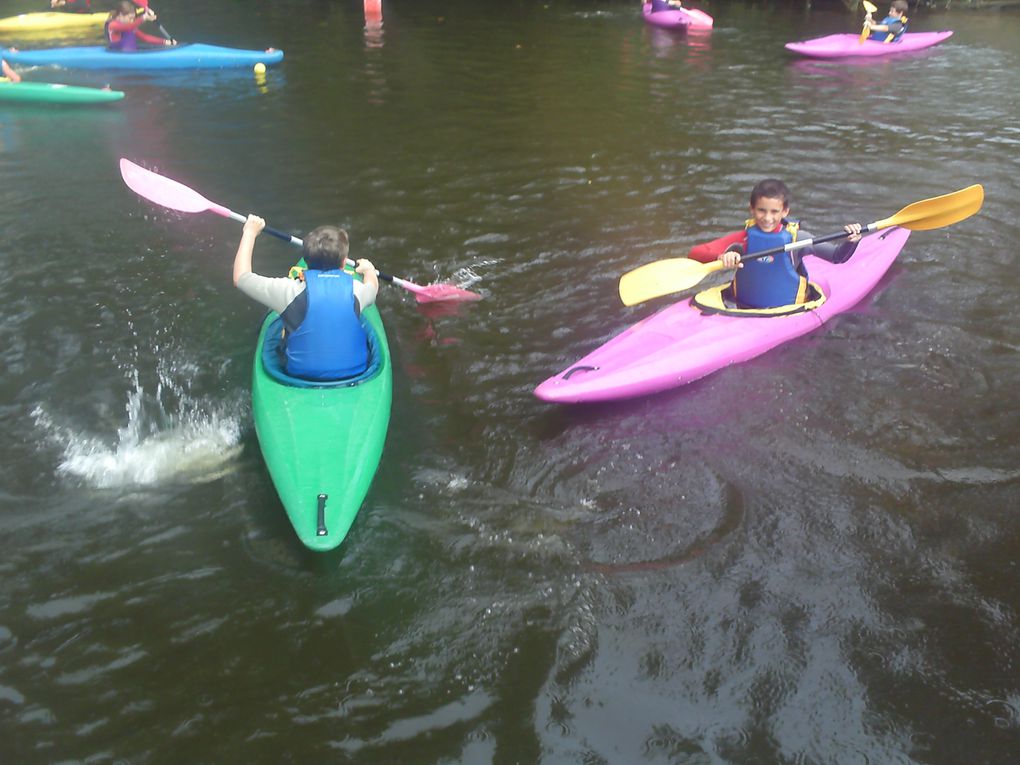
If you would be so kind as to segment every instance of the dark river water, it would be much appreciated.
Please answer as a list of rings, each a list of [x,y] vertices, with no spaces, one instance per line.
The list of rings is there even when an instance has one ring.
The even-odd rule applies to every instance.
[[[165,0],[160,20],[178,39],[287,52],[261,82],[249,70],[158,75],[22,70],[24,79],[113,86],[128,93],[123,103],[92,109],[0,104],[0,763],[939,763],[1008,763],[1020,753],[1020,326],[1017,322],[1020,14],[917,11],[913,30],[955,29],[952,39],[929,51],[887,60],[816,63],[792,59],[783,42],[859,28],[859,15],[743,5],[704,6],[718,21],[711,34],[677,36],[645,27],[637,3],[386,1],[382,25],[367,26],[360,2]],[[175,214],[143,202],[121,183],[116,162],[122,155],[188,185],[212,200],[299,234],[325,222],[349,227],[353,254],[417,283],[450,280],[484,294],[480,303],[425,313],[404,290],[383,286],[379,303],[394,355],[393,420],[377,478],[346,542],[331,554],[309,553],[296,540],[260,457],[249,406],[251,356],[262,310],[230,285],[239,225],[211,214]],[[623,308],[616,293],[620,274],[740,226],[752,184],[765,176],[782,176],[794,191],[793,214],[817,235],[889,216],[909,203],[982,182],[988,197],[981,213],[950,228],[914,233],[887,278],[861,305],[805,338],[676,391],[620,404],[568,408],[542,404],[530,393],[538,383],[664,303]],[[282,274],[296,252],[265,236],[256,248],[256,269]],[[5,15],[45,4],[7,3]],[[45,40],[7,39],[25,49]]]

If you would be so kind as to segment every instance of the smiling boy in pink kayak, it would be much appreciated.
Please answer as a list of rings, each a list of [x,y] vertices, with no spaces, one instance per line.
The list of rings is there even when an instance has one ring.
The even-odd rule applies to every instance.
[[[727,295],[740,308],[769,308],[806,303],[809,298],[808,275],[802,259],[803,254],[810,254],[833,263],[843,263],[852,256],[861,237],[861,224],[849,224],[843,229],[851,235],[844,241],[817,243],[807,247],[743,262],[742,256],[790,244],[798,239],[813,238],[809,233],[800,230],[797,222],[788,219],[791,194],[783,182],[775,179],[765,179],[756,185],[750,194],[750,210],[752,217],[746,221],[744,229],[692,248],[687,257],[705,263],[720,260],[726,268],[737,268]]]

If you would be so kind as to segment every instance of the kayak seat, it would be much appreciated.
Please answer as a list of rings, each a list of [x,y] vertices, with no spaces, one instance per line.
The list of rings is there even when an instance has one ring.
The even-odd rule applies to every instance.
[[[763,318],[789,315],[814,310],[824,304],[826,297],[819,287],[813,283],[809,283],[808,300],[802,304],[789,305],[770,308],[739,308],[732,300],[732,295],[728,291],[731,285],[727,284],[700,292],[692,298],[692,303],[705,315],[717,314],[721,315],[745,317],[759,317]]]
[[[371,324],[362,316],[361,324],[367,335],[369,350],[369,362],[366,370],[354,377],[323,381],[304,379],[290,375],[284,369],[281,348],[283,325],[282,320],[278,316],[270,324],[266,331],[261,355],[263,368],[270,377],[281,383],[292,387],[307,388],[325,388],[352,387],[372,379],[378,375],[382,367],[382,356],[379,339]]]

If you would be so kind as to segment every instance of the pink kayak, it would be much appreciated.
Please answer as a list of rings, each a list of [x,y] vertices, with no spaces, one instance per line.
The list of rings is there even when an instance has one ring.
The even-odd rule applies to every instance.
[[[668,29],[712,29],[714,22],[713,18],[706,13],[695,9],[678,8],[665,11],[651,12],[651,3],[644,3],[643,8],[643,16],[646,22],[652,25]]]
[[[866,39],[862,44],[859,34],[836,34],[799,42],[787,43],[784,47],[793,52],[807,57],[818,58],[873,57],[919,50],[933,46],[951,37],[953,31],[941,31],[937,32],[905,33],[898,42],[885,43]]]
[[[830,318],[854,306],[873,289],[900,252],[911,233],[906,229],[895,227],[864,237],[850,260],[838,266],[808,255],[803,258],[812,282],[826,298],[814,309],[772,317],[743,317],[704,312],[689,301],[678,302],[637,323],[558,374],[544,381],[534,392],[540,400],[557,403],[583,403],[631,398],[660,392],[687,384],[726,366],[751,359],[787,341],[817,329]]]

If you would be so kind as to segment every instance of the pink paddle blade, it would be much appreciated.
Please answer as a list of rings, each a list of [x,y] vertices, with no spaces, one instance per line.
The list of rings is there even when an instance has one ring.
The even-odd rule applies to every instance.
[[[206,199],[193,190],[176,181],[166,178],[144,168],[124,158],[120,158],[120,169],[123,180],[132,191],[154,203],[180,212],[193,213],[209,211],[229,217],[229,212]]]
[[[422,286],[393,276],[394,282],[414,293],[419,303],[427,303],[445,301],[467,302],[480,300],[482,296],[477,293],[448,284],[437,284]]]
[[[477,301],[483,298],[480,294],[448,284],[435,284],[422,287],[415,291],[416,300],[420,303],[427,303],[443,301],[452,302],[464,302]]]

